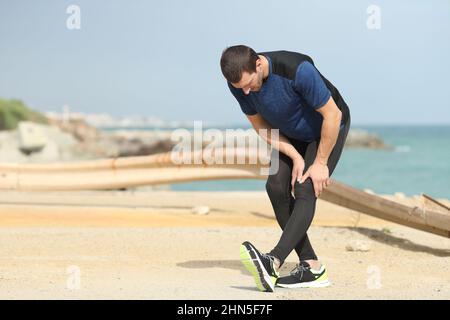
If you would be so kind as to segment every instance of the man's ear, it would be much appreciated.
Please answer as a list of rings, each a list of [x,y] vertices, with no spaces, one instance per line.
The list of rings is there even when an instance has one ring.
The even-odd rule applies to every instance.
[[[261,64],[258,65],[257,63],[256,68],[256,72],[259,73],[263,72],[263,65]]]
[[[262,67],[262,59],[260,58],[258,58],[255,63],[256,64],[256,68],[261,67]]]

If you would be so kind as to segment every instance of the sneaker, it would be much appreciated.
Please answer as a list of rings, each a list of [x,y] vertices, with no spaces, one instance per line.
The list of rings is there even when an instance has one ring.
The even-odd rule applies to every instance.
[[[241,245],[240,250],[240,254],[241,260],[245,267],[252,275],[259,290],[273,292],[275,286],[276,280],[279,276],[279,273],[275,270],[274,265],[274,257],[268,254],[261,254],[251,243],[246,241]]]
[[[289,288],[319,287],[326,287],[330,285],[327,272],[325,265],[321,266],[320,270],[313,270],[307,262],[303,261],[295,267],[291,272],[289,276],[281,277],[277,279],[276,285],[280,287]]]

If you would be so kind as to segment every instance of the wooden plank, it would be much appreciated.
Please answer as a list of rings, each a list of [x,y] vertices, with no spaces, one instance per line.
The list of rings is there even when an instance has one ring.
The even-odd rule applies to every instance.
[[[321,199],[328,201],[341,206],[386,220],[447,237],[450,237],[450,215],[445,214],[432,210],[427,210],[418,206],[409,206],[386,199],[376,195],[372,195],[352,187],[333,180],[332,184],[328,187],[322,195]]]
[[[172,161],[171,152],[149,156],[106,159],[69,163],[45,164],[0,164],[0,190],[45,191],[87,190],[117,189],[135,186],[184,182],[200,180],[235,179],[267,179],[265,175],[261,174],[261,170],[268,161],[259,159],[255,163],[246,150],[220,150],[224,155],[243,158],[245,164],[230,165],[208,164],[204,155],[196,152],[192,153],[192,159],[200,160],[200,164],[176,164]],[[322,193],[321,199],[328,201],[341,206],[383,219],[450,238],[450,215],[437,210],[431,210],[418,206],[409,206],[385,199],[379,196],[370,194],[333,180],[332,184]]]
[[[444,204],[428,195],[424,194],[421,195],[423,200],[424,206],[426,208],[434,209],[438,211],[447,212],[445,213],[450,213],[450,208]]]

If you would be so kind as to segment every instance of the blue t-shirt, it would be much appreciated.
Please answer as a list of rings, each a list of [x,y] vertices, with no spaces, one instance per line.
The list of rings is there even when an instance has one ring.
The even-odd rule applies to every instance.
[[[230,90],[239,103],[243,113],[250,115],[258,113],[274,128],[278,128],[283,135],[296,139],[307,142],[313,141],[320,137],[323,117],[316,109],[323,107],[332,95],[314,65],[308,61],[303,61],[293,67],[291,62],[287,60],[285,65],[283,65],[283,59],[276,61],[276,68],[281,72],[273,72],[273,63],[269,55],[264,54],[269,63],[269,74],[259,91],[255,92],[252,91],[247,95],[240,89],[235,88],[228,82]],[[344,122],[341,122],[341,130],[344,126]],[[291,72],[286,71],[290,66]]]

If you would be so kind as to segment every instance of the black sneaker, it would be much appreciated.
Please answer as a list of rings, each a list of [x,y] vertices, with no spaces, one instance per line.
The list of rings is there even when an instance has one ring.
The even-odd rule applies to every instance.
[[[327,272],[325,265],[321,266],[320,270],[313,270],[307,262],[303,261],[295,267],[291,272],[289,276],[281,277],[277,279],[276,285],[280,287],[289,288],[318,287],[326,287],[330,285]]]
[[[244,265],[249,272],[253,275],[255,282],[257,286],[260,291],[266,291],[273,292],[274,290],[276,279],[279,277],[279,273],[275,270],[274,265],[274,257],[268,254],[261,254],[251,243],[246,241],[241,245],[240,250],[240,254],[241,260]]]

